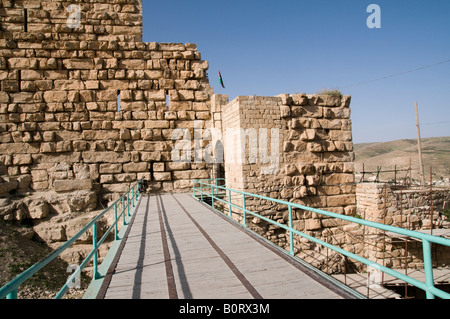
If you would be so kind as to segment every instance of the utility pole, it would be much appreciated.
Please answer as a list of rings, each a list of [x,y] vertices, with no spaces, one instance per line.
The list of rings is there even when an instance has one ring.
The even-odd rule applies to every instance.
[[[421,184],[423,188],[425,187],[424,172],[423,162],[422,155],[421,140],[420,136],[420,132],[419,119],[417,102],[415,102],[416,126],[417,128],[418,148],[419,158],[419,168],[421,180]]]

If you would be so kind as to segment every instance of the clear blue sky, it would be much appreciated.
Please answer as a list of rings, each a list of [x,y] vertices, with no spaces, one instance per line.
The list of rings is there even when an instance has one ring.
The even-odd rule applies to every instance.
[[[435,64],[450,59],[450,1],[446,0],[333,0],[221,0],[178,0],[156,1],[144,0],[144,42],[196,43],[203,59],[209,61],[210,67],[208,73],[211,85],[216,93],[228,94],[230,100],[240,95],[274,96],[283,93],[303,93],[312,94],[324,88],[339,88],[343,94],[352,96],[351,110],[354,143],[382,141],[416,137],[414,102],[418,101],[422,137],[450,136],[450,62]],[[370,14],[365,11],[371,3],[381,6],[381,29],[369,29],[365,22]],[[217,79],[218,69],[222,74],[226,88],[222,88]],[[408,71],[414,71],[401,75],[391,76]],[[434,65],[415,71],[420,67]]]

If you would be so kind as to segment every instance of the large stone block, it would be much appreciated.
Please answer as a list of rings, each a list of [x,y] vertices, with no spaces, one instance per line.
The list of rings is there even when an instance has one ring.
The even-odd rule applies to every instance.
[[[18,181],[16,180],[11,180],[9,181],[3,181],[5,182],[0,181],[0,196],[7,195],[9,191],[17,189],[18,185]]]
[[[32,164],[32,158],[30,154],[21,154],[17,155],[14,155],[13,158],[13,165],[27,165]]]
[[[119,61],[119,68],[130,70],[146,69],[146,64],[144,60],[140,59],[125,59]]]
[[[20,58],[9,58],[8,60],[9,68],[12,69],[35,69],[38,67],[38,63],[37,59],[33,58],[22,58],[18,57]]]
[[[330,130],[329,135],[330,139],[334,141],[351,141],[352,139],[352,132],[350,131],[334,130]]]
[[[167,163],[166,164],[167,170],[171,170],[169,171],[176,170],[186,170],[190,169],[191,165],[190,163],[186,162],[169,162]]]
[[[340,195],[328,196],[327,199],[327,206],[332,207],[354,205],[356,204],[356,196],[351,194],[347,195]]]
[[[82,153],[82,158],[85,163],[125,163],[130,161],[131,160],[131,156],[129,152],[123,152],[103,151],[86,151]]]
[[[130,173],[133,172],[145,172],[149,170],[149,163],[144,162],[140,162],[138,163],[127,163],[123,165],[123,168],[124,172]]]
[[[309,231],[318,230],[322,228],[321,220],[319,219],[309,219],[305,220],[305,229]]]
[[[158,151],[166,151],[170,150],[170,149],[169,145],[165,142],[161,141],[145,141],[139,140],[141,141],[137,141],[133,142],[133,144],[134,150],[139,151],[151,151],[149,152]]]
[[[121,173],[122,171],[122,164],[115,164],[111,163],[109,164],[100,164],[99,171],[102,174],[114,174]]]
[[[65,91],[47,91],[45,92],[44,93],[44,100],[47,102],[67,102],[67,92]]]
[[[58,192],[70,192],[80,190],[91,190],[92,188],[92,181],[89,179],[85,179],[83,180],[55,180],[53,186],[55,191]]]
[[[8,154],[12,155],[17,154],[35,154],[40,152],[39,143],[22,143],[18,142],[20,143],[0,143],[0,154],[4,155]]]
[[[71,69],[78,70],[90,70],[94,69],[94,61],[91,59],[67,59],[62,61],[65,68],[71,70]]]
[[[123,173],[121,174],[117,174],[113,175],[115,183],[116,182],[133,182],[137,180],[136,175],[136,173]]]
[[[172,180],[172,176],[170,172],[154,172],[153,175],[155,181],[168,181]]]
[[[329,185],[334,185],[349,184],[354,182],[354,176],[353,174],[339,173],[334,173],[326,177],[326,184]]]
[[[204,170],[186,170],[184,171],[173,171],[173,178],[176,179],[184,180],[195,179],[204,179],[209,178],[209,174],[208,171]]]
[[[49,206],[47,202],[41,199],[37,199],[39,200],[32,200],[27,203],[28,213],[29,217],[32,219],[40,219],[44,218],[48,215],[49,211]]]

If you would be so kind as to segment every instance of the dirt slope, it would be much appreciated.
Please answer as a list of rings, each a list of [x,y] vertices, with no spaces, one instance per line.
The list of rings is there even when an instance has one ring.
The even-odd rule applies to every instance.
[[[395,165],[400,169],[407,169],[411,161],[413,179],[419,180],[419,165],[417,140],[414,139],[410,140],[398,140],[387,142],[354,144],[355,154],[355,167],[357,172],[361,172],[363,163],[366,171],[368,170],[377,171],[377,166],[381,166],[383,170],[390,169],[394,169]],[[425,172],[425,180],[430,181],[430,166],[432,166],[433,180],[439,180],[450,177],[450,137],[435,137],[433,138],[426,138],[421,140],[423,160]],[[401,172],[399,176],[403,177],[407,172]],[[392,178],[393,174],[388,177]]]

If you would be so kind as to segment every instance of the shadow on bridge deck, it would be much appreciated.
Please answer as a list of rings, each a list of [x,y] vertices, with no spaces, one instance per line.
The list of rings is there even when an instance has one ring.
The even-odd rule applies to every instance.
[[[109,299],[113,298],[126,299],[251,299],[335,299],[360,297],[328,277],[323,277],[269,243],[229,220],[218,212],[193,198],[188,194],[165,194],[142,196],[127,232],[126,236],[113,261],[107,274],[101,280],[98,291],[89,293],[92,297]]]

